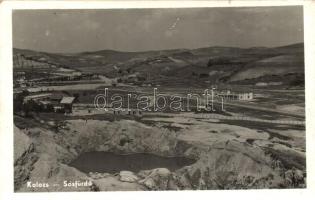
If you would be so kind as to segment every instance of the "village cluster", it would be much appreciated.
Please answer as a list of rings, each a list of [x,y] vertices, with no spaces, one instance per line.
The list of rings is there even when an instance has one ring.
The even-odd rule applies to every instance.
[[[206,111],[214,111],[214,102],[220,102],[223,111],[223,107],[224,101],[235,100],[239,100],[243,101],[248,100],[252,100],[254,97],[253,93],[231,93],[231,90],[218,92],[213,87],[211,90],[207,89],[204,90],[203,94],[195,94],[189,93],[186,95],[168,95],[159,93],[158,88],[153,88],[152,94],[144,95],[142,94],[140,95],[129,93],[125,95],[115,94],[111,95],[113,96],[108,95],[109,88],[105,88],[103,94],[97,94],[94,99],[94,105],[96,109],[106,111],[110,108],[116,111],[130,111],[130,105],[131,99],[136,100],[136,108],[141,111],[158,112],[169,110],[176,112],[182,111],[191,111],[191,102],[193,99],[196,103],[196,107],[197,111],[201,111],[202,109]]]

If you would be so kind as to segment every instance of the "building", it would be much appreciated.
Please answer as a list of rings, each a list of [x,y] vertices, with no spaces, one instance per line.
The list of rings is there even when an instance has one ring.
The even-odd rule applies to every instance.
[[[61,105],[65,113],[72,113],[72,109],[73,103],[75,99],[75,97],[63,97],[61,101],[60,100],[60,105]]]
[[[123,110],[125,111],[119,110],[113,110],[113,114],[116,115],[127,115],[138,116],[142,116],[142,111],[138,109],[131,109],[127,110]]]
[[[41,94],[31,95],[24,97],[23,103],[26,103],[31,100],[35,101],[39,101],[39,100],[43,101],[47,101],[52,94],[50,93],[43,93]]]
[[[252,100],[254,98],[254,94],[252,92],[244,93],[232,93],[228,90],[229,91],[218,93],[217,92],[217,96],[224,99],[225,100],[238,100],[243,101]]]
[[[43,94],[30,95],[23,98],[23,104],[28,104],[26,103],[32,102],[36,104],[36,108],[38,109],[39,107],[39,111],[50,112],[55,112],[70,113],[72,112],[72,108],[75,97],[66,96],[63,94],[41,93]]]
[[[58,102],[58,103],[62,100],[65,95],[63,95],[65,94],[55,93],[53,94],[48,98],[52,101],[57,102]]]
[[[221,93],[216,96],[218,96],[226,100],[238,100],[239,99],[239,95],[237,94],[233,94]]]
[[[240,93],[242,94],[238,94],[238,100],[252,100],[253,98],[253,93]]]

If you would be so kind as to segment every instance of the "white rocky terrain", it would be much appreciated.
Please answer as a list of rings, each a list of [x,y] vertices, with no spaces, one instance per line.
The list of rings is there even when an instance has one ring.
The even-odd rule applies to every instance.
[[[123,119],[114,121],[100,120],[66,120],[57,126],[55,122],[42,122],[26,129],[15,128],[15,161],[14,165],[15,175],[15,191],[21,192],[30,191],[106,191],[129,190],[173,190],[196,189],[237,189],[305,187],[305,131],[301,128],[293,127],[286,125],[274,125],[268,128],[253,129],[244,125],[239,125],[224,123],[218,120],[200,119],[185,119],[180,117],[164,118],[151,117],[134,120]],[[93,172],[85,173],[68,165],[82,153],[93,151],[113,152],[118,154],[147,153],[163,156],[182,156],[195,159],[197,161],[191,165],[172,171],[166,168],[158,168],[147,170],[141,170],[137,172],[123,171],[114,174]],[[90,181],[91,185],[87,187],[63,187],[64,180],[71,181]],[[27,187],[28,182],[41,182],[48,183],[51,187]]]

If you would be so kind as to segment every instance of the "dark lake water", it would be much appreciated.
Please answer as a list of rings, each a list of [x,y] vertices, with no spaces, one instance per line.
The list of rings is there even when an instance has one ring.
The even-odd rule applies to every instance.
[[[193,164],[195,160],[183,157],[164,157],[151,154],[144,153],[128,154],[124,155],[107,152],[88,152],[82,154],[68,165],[76,168],[81,171],[86,173],[90,172],[109,173],[116,173],[125,170],[134,172],[138,172],[141,170],[147,170],[157,168],[166,168],[172,171]]]

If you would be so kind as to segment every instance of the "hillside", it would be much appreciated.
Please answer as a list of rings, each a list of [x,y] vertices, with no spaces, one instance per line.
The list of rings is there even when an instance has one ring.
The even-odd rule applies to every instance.
[[[290,45],[272,48],[262,47],[245,48],[227,47],[211,47],[195,49],[179,49],[160,51],[132,52],[124,52],[109,50],[104,50],[92,52],[86,52],[70,54],[61,54],[31,51],[31,50],[14,49],[12,53],[22,55],[26,58],[37,62],[48,63],[61,67],[69,68],[88,73],[93,73],[102,74],[109,77],[118,77],[137,74],[143,82],[172,85],[194,85],[199,86],[217,83],[248,85],[270,85],[293,86],[304,86],[304,43]]]

